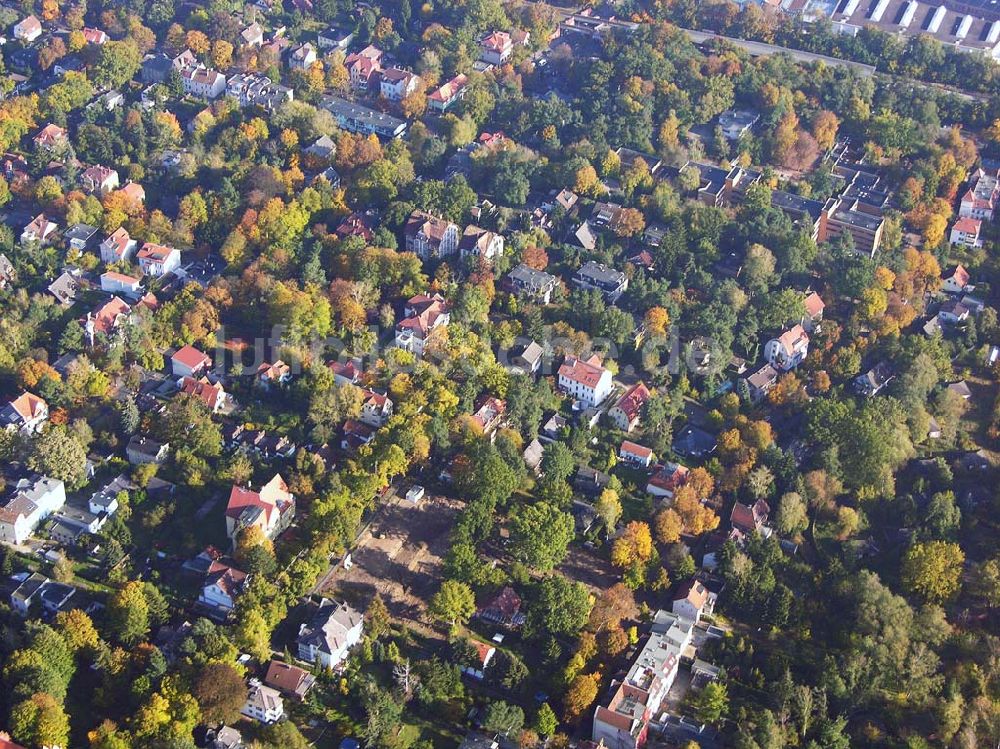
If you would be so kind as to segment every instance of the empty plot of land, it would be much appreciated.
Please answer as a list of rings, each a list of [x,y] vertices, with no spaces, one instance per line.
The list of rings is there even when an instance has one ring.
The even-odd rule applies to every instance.
[[[450,532],[464,503],[446,497],[429,495],[416,505],[400,498],[383,513],[360,538],[351,556],[351,569],[339,569],[327,582],[324,591],[335,595],[338,591],[358,596],[381,594],[391,614],[397,618],[418,621],[427,602],[440,585],[442,560],[449,548]]]

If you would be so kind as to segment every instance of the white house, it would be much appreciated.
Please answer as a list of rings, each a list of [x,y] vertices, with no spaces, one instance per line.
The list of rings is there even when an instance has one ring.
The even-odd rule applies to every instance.
[[[989,173],[980,168],[972,177],[970,188],[961,198],[959,208],[959,217],[964,218],[971,218],[990,221],[993,219],[995,207],[1000,196],[1000,183],[997,172]]]
[[[289,64],[292,69],[308,70],[318,59],[315,47],[311,43],[306,42],[294,50],[289,58]]]
[[[151,243],[145,243],[138,253],[137,258],[138,263],[144,274],[156,277],[162,276],[177,269],[180,265],[181,259],[181,253],[177,249]]]
[[[774,367],[782,371],[788,371],[796,367],[804,361],[808,353],[809,337],[802,325],[797,324],[777,338],[769,340],[765,345],[764,354],[766,360]]]
[[[957,220],[953,226],[950,233],[950,242],[954,245],[959,245],[975,249],[983,246],[983,241],[981,235],[981,231],[982,219],[967,217],[962,217]]]
[[[409,299],[404,310],[404,319],[397,323],[395,334],[395,346],[422,357],[430,340],[450,323],[450,317],[447,302],[438,294],[431,296],[422,293]]]
[[[420,77],[410,71],[393,67],[382,71],[380,82],[380,94],[389,101],[401,101],[419,89],[421,81]]]
[[[33,533],[37,526],[65,504],[66,496],[64,483],[60,480],[48,477],[38,477],[33,480],[22,479],[16,484],[14,496],[4,507],[0,508],[0,541],[15,544],[22,544]]]
[[[234,610],[236,598],[242,590],[248,576],[246,573],[220,560],[213,560],[209,568],[198,599],[198,603],[220,614],[227,615]]]
[[[318,609],[310,621],[301,625],[296,643],[298,659],[328,669],[336,668],[347,657],[348,651],[360,641],[363,633],[363,616],[345,603],[323,599]]]
[[[262,723],[269,724],[279,721],[284,715],[283,701],[279,691],[263,684],[258,679],[250,679],[247,700],[241,711],[242,715]]]
[[[469,225],[465,229],[459,243],[460,257],[481,257],[487,260],[492,260],[503,255],[504,249],[504,237],[500,234],[482,228],[474,225]]]
[[[186,345],[176,351],[171,357],[171,365],[172,373],[175,377],[194,376],[202,373],[212,366],[212,361],[210,357],[192,346]]]
[[[118,188],[120,184],[120,179],[117,171],[109,167],[98,165],[94,165],[85,170],[81,176],[81,185],[88,191],[97,193],[102,195]]]
[[[455,253],[458,249],[460,236],[458,227],[454,223],[416,209],[411,214],[404,229],[405,245],[406,251],[413,252],[423,259],[446,257]]]
[[[759,114],[753,111],[747,110],[729,110],[719,115],[719,126],[722,130],[724,135],[727,140],[734,141],[738,140],[744,135],[749,133],[760,118]]]
[[[29,43],[35,41],[42,33],[42,27],[38,18],[33,15],[29,15],[18,23],[13,26],[13,35],[15,39]]]
[[[132,295],[138,295],[141,290],[141,279],[117,272],[109,271],[100,275],[101,290],[107,292],[116,294],[121,293]]]
[[[25,390],[21,395],[6,405],[0,412],[0,426],[10,431],[17,431],[23,434],[31,434],[39,431],[48,418],[49,412],[48,406],[45,400]]]
[[[639,423],[645,405],[652,395],[646,385],[640,381],[634,385],[620,397],[613,407],[609,410],[608,415],[618,429],[630,433]]]
[[[271,480],[256,490],[251,487],[235,485],[232,487],[225,514],[226,522],[226,533],[235,546],[241,531],[252,526],[259,528],[267,538],[272,539],[290,525],[295,513],[295,499],[280,474],[275,474]]]
[[[624,461],[636,466],[644,468],[648,468],[651,464],[653,460],[653,451],[649,448],[629,440],[623,440],[620,446],[619,453],[619,458]]]
[[[439,113],[443,113],[457,102],[463,99],[468,86],[468,77],[464,74],[459,74],[428,95],[428,108]]]
[[[100,254],[102,262],[109,263],[115,263],[125,260],[129,260],[134,253],[137,246],[136,240],[132,239],[127,230],[123,227],[119,227],[100,244]]]
[[[359,417],[362,422],[371,426],[380,427],[384,425],[393,414],[393,401],[386,395],[370,389],[364,390],[362,410]]]
[[[965,269],[963,265],[959,264],[942,274],[942,290],[951,294],[960,294],[969,290],[971,277],[967,269]]]
[[[601,403],[611,394],[613,387],[612,373],[601,365],[602,359],[596,354],[585,361],[568,355],[558,370],[558,386],[561,391],[583,403],[586,408],[595,407]]]
[[[57,229],[57,224],[47,219],[44,214],[39,214],[23,229],[20,239],[21,243],[36,242],[42,244],[49,240],[51,236]]]
[[[673,598],[672,611],[683,618],[697,623],[703,615],[711,615],[718,595],[708,590],[702,582],[692,578],[680,586]]]
[[[509,33],[499,31],[495,31],[484,38],[480,43],[480,59],[488,63],[495,65],[501,65],[509,59],[513,51],[513,42]]]
[[[181,73],[184,92],[200,98],[211,100],[220,97],[226,90],[227,82],[225,76],[218,71],[199,66],[192,68],[187,68]]]

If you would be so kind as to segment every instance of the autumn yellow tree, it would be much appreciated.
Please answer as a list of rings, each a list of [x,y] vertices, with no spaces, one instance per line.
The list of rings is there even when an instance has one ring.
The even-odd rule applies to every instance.
[[[658,306],[654,306],[647,310],[644,316],[644,324],[647,332],[652,335],[659,336],[666,335],[670,320],[669,314],[665,308]]]
[[[838,129],[840,124],[840,120],[834,113],[827,110],[820,110],[813,119],[812,128],[812,134],[820,148],[825,151],[829,150],[834,145]]]
[[[566,722],[572,723],[579,719],[592,705],[598,694],[598,689],[600,674],[595,672],[591,674],[581,674],[575,677],[565,695],[563,701],[563,717]]]
[[[655,519],[655,527],[657,540],[665,544],[671,544],[679,541],[684,528],[684,524],[683,520],[677,511],[672,508],[667,508],[658,513]]]
[[[635,564],[643,564],[648,561],[652,554],[653,547],[650,529],[647,523],[640,521],[632,521],[626,525],[621,534],[615,541],[612,548],[611,559],[613,564],[621,568],[629,567]]]

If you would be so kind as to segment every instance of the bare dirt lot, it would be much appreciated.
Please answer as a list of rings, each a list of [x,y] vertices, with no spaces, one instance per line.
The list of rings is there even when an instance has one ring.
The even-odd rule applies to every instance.
[[[436,591],[442,578],[442,561],[448,550],[450,532],[464,503],[442,496],[428,494],[417,506],[398,496],[363,534],[352,553],[353,566],[349,571],[339,567],[327,581],[323,591],[350,599],[369,600],[378,590],[394,618],[419,622],[426,603]]]

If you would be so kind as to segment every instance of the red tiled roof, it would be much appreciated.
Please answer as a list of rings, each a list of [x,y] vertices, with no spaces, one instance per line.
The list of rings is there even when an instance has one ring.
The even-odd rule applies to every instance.
[[[106,335],[110,334],[116,326],[117,321],[120,315],[126,315],[131,312],[131,307],[123,300],[114,295],[111,300],[99,307],[93,314],[92,319],[95,330]]]
[[[825,304],[817,292],[811,292],[803,301],[804,307],[806,312],[809,317],[814,318],[821,314],[825,308]]]
[[[953,228],[958,231],[966,234],[977,235],[980,233],[982,220],[969,217],[964,217],[958,219],[955,223]]]
[[[17,398],[9,403],[23,420],[29,421],[37,416],[47,405],[44,399],[29,392],[25,391]]]
[[[187,367],[192,370],[196,370],[201,367],[211,365],[211,358],[191,345],[185,345],[179,349],[172,355],[171,359]]]
[[[429,95],[428,99],[444,103],[452,99],[467,85],[468,81],[467,75],[459,74]]]
[[[140,283],[141,279],[136,278],[125,274],[113,271],[108,271],[100,275],[102,279],[106,278],[125,284],[135,284]]]
[[[512,43],[510,35],[505,32],[496,31],[484,38],[481,43],[482,47],[489,51],[500,52],[511,47]]]
[[[627,453],[643,459],[647,459],[651,457],[653,453],[651,449],[637,443],[627,440],[623,440],[620,447],[620,453]]]
[[[600,358],[595,355],[588,360],[584,361],[568,355],[558,370],[559,375],[590,388],[595,387],[606,370],[600,365]]]
[[[629,422],[634,420],[639,417],[644,406],[650,397],[650,392],[646,385],[640,381],[631,387],[616,403],[615,407],[622,410],[625,414]]]
[[[277,510],[279,502],[286,502],[291,500],[292,496],[286,484],[280,474],[276,474],[273,478],[258,491],[234,485],[232,488],[226,511],[227,516],[237,518],[248,507],[260,507],[269,519],[273,512]]]
[[[198,379],[188,376],[184,376],[182,380],[180,388],[183,393],[197,397],[210,409],[214,410],[225,393],[221,384],[213,384],[206,376]]]
[[[276,660],[272,660],[268,667],[264,682],[268,685],[281,691],[293,693],[297,692],[303,682],[310,674],[302,668]]]
[[[648,481],[648,484],[667,492],[673,492],[685,483],[689,473],[689,469],[684,466],[677,464],[668,464],[659,469]]]
[[[138,258],[152,260],[156,262],[164,262],[173,251],[173,248],[146,242],[138,253]]]
[[[701,582],[692,578],[680,586],[674,596],[673,601],[686,600],[699,609],[703,608],[708,599],[708,590]]]

